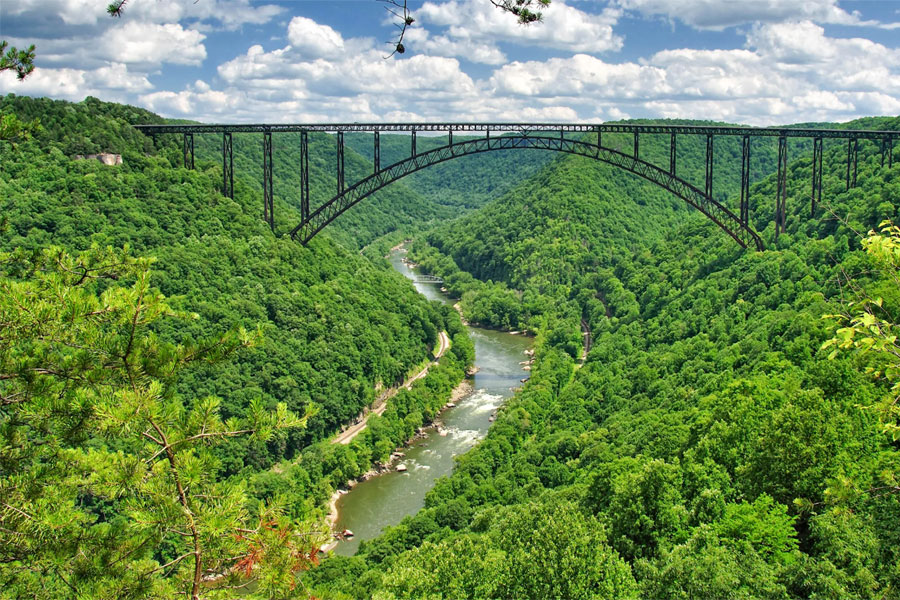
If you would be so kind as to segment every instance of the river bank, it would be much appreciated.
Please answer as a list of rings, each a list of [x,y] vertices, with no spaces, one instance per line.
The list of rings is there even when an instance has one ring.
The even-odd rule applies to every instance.
[[[521,384],[528,374],[522,363],[530,362],[532,341],[528,336],[468,326],[468,331],[475,348],[475,373],[465,380],[470,386],[458,386],[433,424],[420,430],[414,439],[395,451],[395,456],[386,469],[368,474],[351,486],[344,486],[329,499],[329,521],[335,531],[352,530],[353,538],[326,546],[341,555],[354,555],[361,541],[377,537],[385,527],[399,523],[403,518],[418,511],[424,506],[425,496],[439,478],[452,472],[456,463],[456,457],[466,452],[485,436],[499,409]],[[417,289],[429,299],[451,306],[453,302],[439,291],[439,284],[416,282],[417,276],[404,261],[404,252],[396,251],[389,257],[392,266],[413,281]],[[401,466],[406,470],[398,471],[396,466]]]
[[[447,410],[454,407],[462,399],[471,394],[474,390],[471,380],[467,378],[460,382],[452,391],[448,401],[435,416],[434,420],[420,428],[415,435],[409,439],[401,446],[395,448],[391,455],[391,461],[387,464],[378,464],[358,478],[347,482],[333,493],[327,505],[328,511],[326,519],[333,536],[334,540],[321,548],[321,552],[328,552],[334,549],[343,538],[342,531],[336,528],[339,516],[338,502],[342,496],[348,493],[358,484],[371,478],[394,470],[395,465],[406,455],[402,452],[427,435],[429,431],[441,426],[440,416]]]
[[[357,421],[341,432],[333,439],[331,443],[348,444],[366,428],[369,417],[373,414],[380,416],[384,413],[387,407],[387,401],[398,393],[400,389],[411,389],[414,382],[426,376],[432,366],[437,365],[438,361],[451,346],[451,341],[446,331],[440,331],[439,336],[439,344],[433,360],[420,369],[402,384],[390,388],[381,393],[374,403],[359,417]]]

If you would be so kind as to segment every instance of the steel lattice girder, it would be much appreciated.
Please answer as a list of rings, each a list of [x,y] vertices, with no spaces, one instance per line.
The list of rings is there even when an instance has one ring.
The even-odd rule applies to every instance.
[[[523,135],[468,140],[428,151],[398,162],[360,181],[322,205],[289,234],[305,244],[339,215],[369,195],[404,176],[428,166],[460,156],[495,150],[518,148],[544,149],[575,154],[602,161],[634,173],[672,192],[702,212],[739,243],[743,247],[751,246],[761,250],[763,246],[760,237],[728,209],[689,183],[656,166],[612,149],[558,137],[530,136]]]
[[[636,134],[740,136],[768,137],[854,139],[880,140],[891,139],[900,135],[897,131],[799,128],[784,127],[770,128],[727,126],[703,126],[644,124],[571,124],[549,123],[378,123],[353,123],[349,124],[190,124],[168,125],[134,125],[138,129],[147,135],[185,133],[275,133],[298,132],[405,132],[505,132],[523,135],[530,132],[588,132]]]

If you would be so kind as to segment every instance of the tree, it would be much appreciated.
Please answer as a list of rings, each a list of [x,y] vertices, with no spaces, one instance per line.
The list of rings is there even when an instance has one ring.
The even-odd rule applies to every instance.
[[[174,393],[176,377],[193,362],[219,362],[232,352],[255,343],[258,336],[239,329],[205,342],[177,345],[161,340],[153,328],[164,318],[192,318],[173,310],[150,284],[150,260],[131,257],[129,251],[95,247],[75,257],[57,248],[0,254],[0,563],[0,588],[20,597],[228,597],[231,590],[253,579],[268,598],[296,585],[295,573],[315,562],[320,533],[288,520],[278,499],[254,506],[249,502],[245,483],[218,479],[213,445],[226,438],[249,435],[263,442],[307,422],[279,404],[272,409],[254,401],[246,418],[223,421],[218,415],[219,399],[210,397],[185,402]]]
[[[854,286],[857,298],[847,303],[845,313],[827,315],[824,317],[844,326],[837,329],[834,337],[825,342],[821,348],[835,348],[828,358],[834,358],[838,351],[852,349],[862,354],[873,362],[866,370],[875,378],[884,380],[891,385],[890,392],[883,400],[870,407],[878,412],[884,431],[895,441],[900,440],[900,341],[900,327],[893,312],[897,307],[888,305],[881,296],[873,297],[863,289]],[[880,275],[895,291],[900,290],[900,228],[889,221],[880,223],[880,234],[872,230],[862,242],[864,249],[876,266]]]
[[[871,229],[861,244],[874,265],[884,292],[892,295],[886,303],[883,295],[875,294],[850,280],[856,299],[846,302],[844,312],[824,316],[839,325],[833,337],[823,343],[822,349],[834,348],[828,358],[834,358],[840,350],[851,350],[859,353],[868,364],[866,372],[890,385],[890,390],[882,399],[863,407],[876,412],[883,432],[895,443],[900,439],[900,340],[900,325],[897,318],[897,295],[900,290],[900,228],[889,221],[882,221],[879,233]],[[846,478],[839,478],[826,491],[826,498],[833,503],[849,502],[859,493],[854,483]],[[900,480],[892,468],[881,471],[881,484],[865,491],[870,494],[879,495],[900,493]],[[801,500],[799,504],[806,509],[811,508],[809,501]]]
[[[14,70],[18,80],[22,80],[33,72],[34,68],[35,46],[32,45],[22,51],[14,47],[9,47],[7,41],[3,40],[0,44],[0,72],[8,70]],[[40,132],[40,125],[37,119],[27,122],[22,121],[12,114],[0,115],[0,142],[5,141],[14,146],[16,142],[28,140],[34,133]]]
[[[407,552],[391,563],[383,579],[385,599],[404,598],[636,598],[636,586],[629,567],[609,545],[600,522],[583,514],[573,503],[552,499],[549,503],[534,502],[497,511],[491,515],[482,515],[482,522],[488,530],[482,533],[468,533],[437,543],[427,542]]]

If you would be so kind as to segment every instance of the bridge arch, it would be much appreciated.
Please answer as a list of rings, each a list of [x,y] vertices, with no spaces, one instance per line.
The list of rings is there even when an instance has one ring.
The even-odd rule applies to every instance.
[[[429,166],[464,156],[490,151],[523,148],[550,150],[588,157],[623,169],[647,180],[674,194],[704,214],[744,248],[751,247],[761,251],[764,247],[759,235],[731,211],[695,186],[671,173],[652,164],[614,149],[560,137],[537,136],[524,133],[497,137],[487,137],[457,142],[415,155],[379,170],[349,187],[320,206],[290,232],[290,236],[305,245],[319,232],[347,210],[377,191],[406,176]]]

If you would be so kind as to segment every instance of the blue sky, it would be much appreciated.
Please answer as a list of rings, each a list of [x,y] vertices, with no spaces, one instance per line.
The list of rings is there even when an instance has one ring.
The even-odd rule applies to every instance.
[[[3,0],[0,4],[0,37],[16,45],[37,44],[36,72],[22,83],[8,72],[0,74],[0,92],[79,100],[89,95],[146,107],[165,116],[215,122],[475,121],[502,120],[601,122],[614,119],[655,117],[709,119],[759,125],[815,121],[844,121],[864,115],[900,115],[900,1],[776,0],[553,0],[542,23],[525,27],[486,0],[409,2],[416,21],[406,35],[407,53],[386,60],[396,29],[383,4],[373,0],[286,1],[210,0],[129,0],[120,20],[105,15],[106,0]]]

